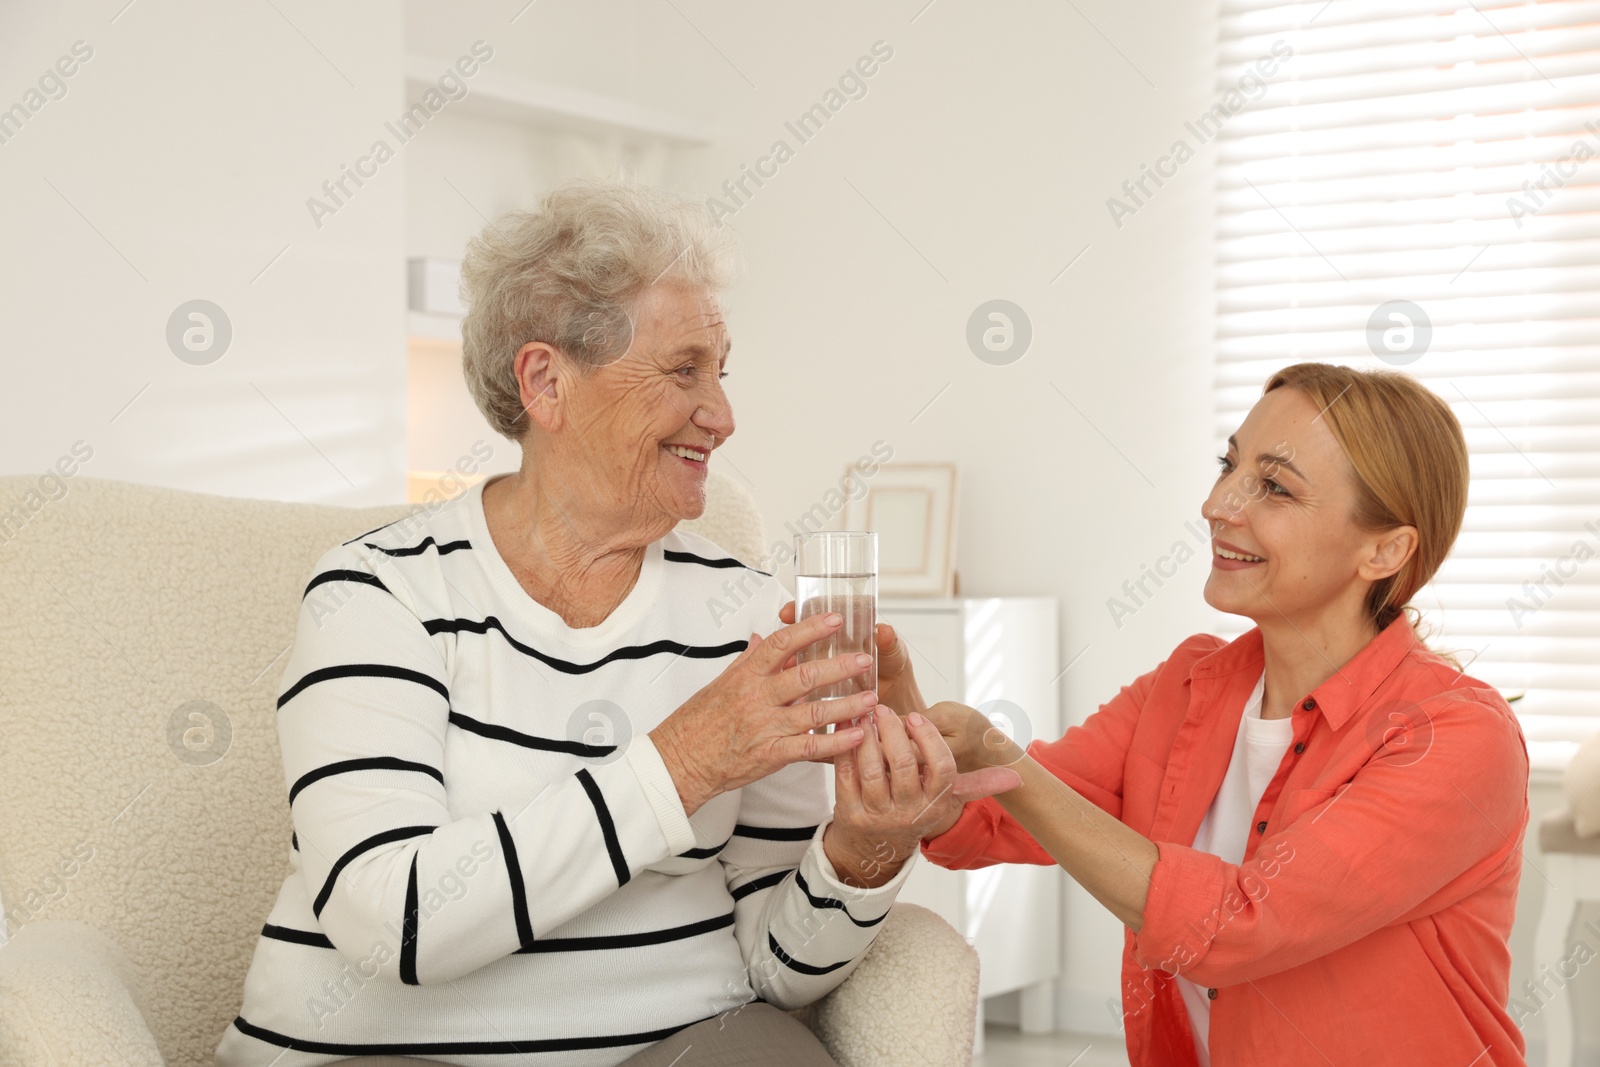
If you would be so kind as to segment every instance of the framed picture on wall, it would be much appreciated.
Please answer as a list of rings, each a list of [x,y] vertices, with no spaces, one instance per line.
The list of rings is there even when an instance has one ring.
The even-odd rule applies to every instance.
[[[955,520],[957,493],[957,466],[952,463],[883,464],[867,482],[865,494],[846,503],[844,528],[878,532],[879,573],[878,588],[880,596],[952,596],[955,588]]]

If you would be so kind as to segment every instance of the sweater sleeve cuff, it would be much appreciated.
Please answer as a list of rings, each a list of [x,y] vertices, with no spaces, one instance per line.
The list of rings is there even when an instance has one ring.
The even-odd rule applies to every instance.
[[[692,849],[696,842],[695,834],[672,777],[652,739],[647,734],[634,737],[624,757],[649,803],[667,845],[667,855],[672,856]]]
[[[1222,900],[1227,867],[1219,857],[1190,847],[1157,841],[1158,859],[1153,869],[1140,930],[1134,937],[1134,958],[1145,969],[1157,967],[1175,975],[1206,956],[1217,930],[1212,922],[1195,923],[1195,917],[1214,915],[1215,902]]]
[[[848,913],[858,921],[875,920],[888,912],[918,858],[915,852],[908,855],[900,869],[891,879],[880,886],[868,888],[849,885],[840,879],[823,846],[823,838],[830,821],[819,827],[812,840],[804,860],[812,862],[822,884],[813,888],[817,894],[849,903]]]

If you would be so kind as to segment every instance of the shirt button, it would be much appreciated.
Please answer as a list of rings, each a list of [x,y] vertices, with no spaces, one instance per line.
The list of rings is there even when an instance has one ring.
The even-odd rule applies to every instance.
[[[1208,988],[1207,993],[1208,999],[1215,1000],[1218,992],[1216,988]]]
[[[1308,698],[1304,700],[1301,706],[1303,710],[1311,711],[1316,709],[1316,701],[1312,698]]]
[[[1297,754],[1303,753],[1306,747],[1304,742],[1299,742],[1295,744],[1293,751]]]
[[[1257,824],[1256,828],[1258,833],[1264,833],[1267,827],[1267,821],[1262,821]]]

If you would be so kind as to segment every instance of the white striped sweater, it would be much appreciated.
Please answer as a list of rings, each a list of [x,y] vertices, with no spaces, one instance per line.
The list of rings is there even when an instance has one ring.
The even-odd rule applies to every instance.
[[[799,764],[707,803],[688,818],[648,731],[721,672],[753,633],[770,634],[786,594],[774,579],[741,566],[706,539],[677,531],[650,546],[634,589],[603,624],[576,630],[527,595],[495,549],[484,520],[481,484],[429,514],[417,513],[326,552],[309,581],[280,689],[278,726],[294,828],[290,868],[254,953],[240,1011],[216,1050],[218,1067],[299,1067],[359,1055],[406,1055],[462,1064],[613,1064],[682,1027],[761,999],[788,1009],[814,1001],[843,981],[872,941],[911,865],[878,890],[858,890],[839,882],[819,843],[829,813],[824,766]]]

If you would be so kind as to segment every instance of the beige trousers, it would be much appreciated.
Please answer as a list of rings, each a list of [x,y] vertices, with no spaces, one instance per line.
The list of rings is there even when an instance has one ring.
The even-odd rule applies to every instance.
[[[698,1023],[645,1049],[624,1061],[621,1067],[801,1067],[839,1067],[811,1031],[788,1014],[768,1004],[750,1004],[738,1010]]]
[[[689,1027],[645,1049],[624,1061],[621,1067],[839,1067],[805,1025],[775,1007],[765,1004],[752,1004]],[[382,1057],[361,1057],[340,1061],[342,1067],[445,1067],[437,1061],[388,1056]]]

